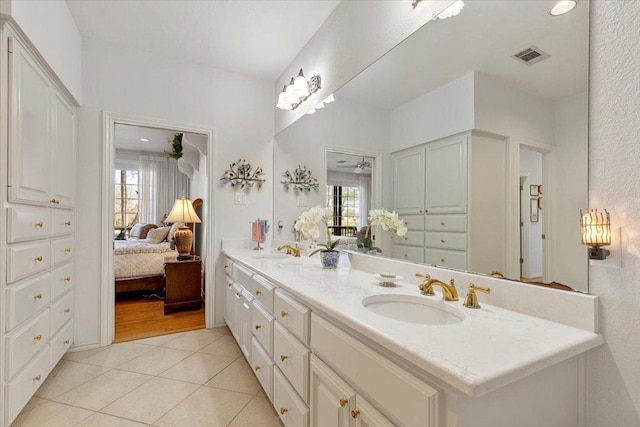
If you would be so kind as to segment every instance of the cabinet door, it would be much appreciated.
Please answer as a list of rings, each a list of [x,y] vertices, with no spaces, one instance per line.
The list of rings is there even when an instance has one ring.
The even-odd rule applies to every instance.
[[[239,286],[229,279],[227,278],[226,298],[225,311],[225,320],[231,332],[235,339],[239,342],[237,322],[236,321],[237,317],[236,313],[238,304],[237,300],[241,297],[241,291]]]
[[[393,158],[394,205],[394,209],[400,214],[422,214],[424,211],[425,153],[424,148],[408,150],[398,153],[394,153]]]
[[[251,361],[251,340],[252,336],[251,327],[251,308],[253,299],[249,291],[243,290],[238,301],[238,309],[237,316],[240,339],[240,347],[246,359]]]
[[[50,197],[51,166],[52,90],[45,75],[28,53],[13,39],[12,43],[11,66],[10,132],[9,169],[8,179],[9,191],[8,196],[10,201],[49,205]]]
[[[74,174],[75,168],[75,110],[65,102],[57,92],[54,96],[53,148],[52,155],[53,165],[52,188],[51,194],[52,198],[60,202],[53,205],[56,207],[72,207],[74,202],[74,188],[75,178]]]
[[[425,207],[428,214],[449,213],[465,213],[467,209],[467,157],[468,135],[460,136],[428,144],[426,150],[426,178]]]
[[[349,425],[351,416],[351,411],[355,409],[355,402],[356,398],[355,391],[326,365],[322,362],[315,355],[311,355],[311,378],[310,382],[311,386],[310,406],[311,416],[311,427],[345,427]]]
[[[356,401],[357,408],[351,411],[351,416],[354,423],[350,424],[354,427],[395,427],[395,424],[393,423],[375,408],[365,399],[360,395],[358,395]]]

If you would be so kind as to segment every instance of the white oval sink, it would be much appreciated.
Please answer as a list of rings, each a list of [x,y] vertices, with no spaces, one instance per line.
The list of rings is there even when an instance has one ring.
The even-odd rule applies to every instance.
[[[388,294],[386,295],[376,295],[364,298],[362,302],[367,309],[375,313],[385,317],[406,322],[428,325],[446,325],[458,323],[464,320],[464,314],[456,308],[447,305],[441,301],[434,301],[424,297],[413,296],[409,295]]]

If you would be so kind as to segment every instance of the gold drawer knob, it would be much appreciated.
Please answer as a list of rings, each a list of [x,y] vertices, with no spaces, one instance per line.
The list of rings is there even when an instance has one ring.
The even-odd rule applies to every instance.
[[[444,258],[443,258],[441,258],[441,262],[443,262],[444,264],[445,260]]]
[[[236,297],[240,298],[239,297],[241,296],[241,292],[236,292],[235,296],[236,294]]]
[[[445,240],[443,239],[441,239],[441,243],[445,243]]]
[[[228,283],[227,287],[228,286],[230,289],[232,287],[232,283]]]
[[[256,372],[260,370],[261,368],[261,366],[255,366],[254,369]]]
[[[282,312],[280,314],[283,319],[285,317],[288,316],[288,312],[284,311],[280,311]]]
[[[71,309],[69,308],[65,308],[64,311],[64,313],[68,313],[66,314],[70,313]]]
[[[42,299],[43,297],[42,293],[39,293],[35,295],[34,298],[35,299]]]
[[[71,252],[71,248],[65,248],[65,253],[70,253]]]
[[[71,277],[65,277],[63,280],[66,282],[70,282],[71,281]]]
[[[70,344],[70,340],[68,339],[64,341],[65,346],[66,345],[69,345]]]
[[[42,228],[44,225],[45,224],[41,221],[36,223],[35,222],[35,226],[38,228]]]
[[[42,340],[42,336],[43,335],[39,334],[34,337],[34,341],[38,341]]]
[[[349,400],[346,398],[341,398],[339,401],[341,407],[345,407],[347,404]]]
[[[404,257],[407,258],[408,256],[407,252],[406,254],[405,252]]]
[[[280,414],[284,415],[284,414],[288,412],[288,409],[286,408],[281,407],[280,410]]]
[[[256,290],[255,292],[256,296],[262,295],[262,292],[260,290]]]
[[[262,326],[260,325],[255,325],[255,330],[258,330],[262,328]]]
[[[280,358],[282,362],[285,362],[288,358],[288,356],[286,355],[281,355]]]
[[[39,256],[35,258],[35,261],[40,262],[44,261],[43,260],[43,257],[41,256]]]
[[[358,410],[352,410],[351,413],[352,418],[356,419],[360,415],[360,411]]]
[[[63,224],[66,226],[71,226],[71,221],[67,221]]]
[[[34,377],[34,381],[40,381],[41,379],[41,375],[36,375],[38,376]]]
[[[445,226],[445,222],[441,222],[441,226]]]

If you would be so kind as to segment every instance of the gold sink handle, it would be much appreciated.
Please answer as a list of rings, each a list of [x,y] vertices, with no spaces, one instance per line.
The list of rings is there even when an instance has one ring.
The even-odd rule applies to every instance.
[[[424,274],[424,275],[416,272],[415,277],[422,278],[424,279],[422,283],[418,286],[420,290],[423,295],[431,296],[435,295],[431,287],[426,287],[427,283],[431,280],[431,276],[428,274]]]
[[[475,285],[472,282],[469,286],[469,291],[465,298],[463,305],[468,308],[477,309],[481,308],[478,302],[477,296],[475,291],[479,291],[488,294],[490,293],[490,288],[480,287]]]

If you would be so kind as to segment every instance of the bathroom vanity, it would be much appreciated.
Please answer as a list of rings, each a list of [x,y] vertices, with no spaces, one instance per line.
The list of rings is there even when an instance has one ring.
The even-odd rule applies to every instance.
[[[317,258],[285,256],[266,250],[262,253],[228,244],[223,248],[227,286],[225,319],[285,426],[424,426],[429,427],[580,426],[582,409],[583,353],[601,344],[604,339],[598,334],[595,310],[597,297],[510,283],[506,287],[496,279],[364,255],[349,254],[352,266],[325,271]],[[421,295],[415,273],[425,273],[444,281],[456,278],[460,301],[443,301],[437,289],[435,297]],[[481,309],[466,309],[462,304],[470,280],[479,285],[493,287],[491,296],[481,296]],[[509,302],[509,291],[517,298],[530,293],[529,311],[541,304],[538,317],[511,310],[519,304]],[[374,277],[376,267],[405,276],[393,287],[383,287]],[[572,319],[581,310],[579,323],[562,324],[562,309],[554,314],[553,306],[560,308],[571,300]],[[536,301],[536,292],[544,292],[543,303]]]

